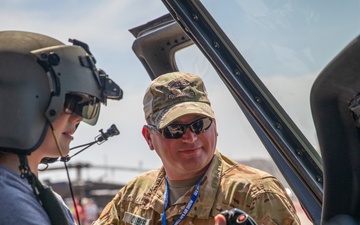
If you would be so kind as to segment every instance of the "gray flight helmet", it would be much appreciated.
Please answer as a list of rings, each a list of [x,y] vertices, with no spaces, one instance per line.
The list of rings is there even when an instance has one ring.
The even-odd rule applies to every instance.
[[[66,95],[71,94],[93,98],[100,106],[100,102],[106,105],[107,98],[118,100],[122,98],[122,89],[108,77],[106,73],[95,66],[96,61],[90,52],[86,44],[76,40],[70,40],[75,45],[67,45],[53,38],[40,34],[21,31],[1,31],[0,37],[0,151],[11,152],[19,154],[29,154],[41,145],[51,122],[55,120],[63,109]],[[98,119],[99,110],[92,119],[83,119],[84,122],[94,125]]]

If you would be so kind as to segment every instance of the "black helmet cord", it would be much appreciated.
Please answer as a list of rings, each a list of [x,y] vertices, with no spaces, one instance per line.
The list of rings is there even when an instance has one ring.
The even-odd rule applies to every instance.
[[[27,155],[23,154],[18,154],[20,160],[20,164],[19,169],[21,174],[21,178],[26,178],[31,186],[34,193],[38,201],[43,207],[49,217],[52,225],[67,225],[69,224],[66,218],[66,216],[62,206],[57,198],[54,194],[50,187],[42,185],[42,184],[39,180],[36,175],[32,173],[28,163]],[[64,156],[61,148],[54,132],[54,128],[49,120],[51,130],[56,146],[56,147],[62,159]],[[70,178],[67,166],[66,161],[64,161],[65,168],[67,173],[67,176],[69,181],[69,185],[73,202],[75,202],[75,200],[73,192]],[[78,219],[78,224],[81,225],[78,212],[75,207],[75,211]]]
[[[65,158],[64,153],[63,155],[63,150],[62,150],[58,140],[55,134],[54,129],[51,122],[49,122],[51,130],[51,132],[53,136],[55,144],[60,156],[62,159]],[[75,204],[75,200],[74,193],[73,191],[70,177],[69,172],[66,161],[64,159],[64,164],[67,175],[70,190],[73,203]],[[75,207],[74,206],[74,210],[76,214],[78,224],[81,225],[78,209]]]
[[[43,207],[49,217],[52,225],[69,225],[69,224],[62,206],[57,198],[54,194],[50,187],[44,186],[41,183],[38,179],[36,175],[32,173],[30,168],[28,164],[27,155],[23,154],[18,154],[20,162],[19,169],[21,174],[21,178],[26,178],[31,186],[34,193],[38,201]],[[56,137],[55,139],[56,143],[57,141]],[[52,130],[53,133],[53,127]]]

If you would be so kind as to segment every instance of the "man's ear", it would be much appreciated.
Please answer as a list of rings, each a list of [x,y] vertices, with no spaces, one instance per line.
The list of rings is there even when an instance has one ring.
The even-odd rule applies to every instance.
[[[150,132],[150,128],[148,128],[145,124],[142,129],[142,134],[150,149],[150,150],[154,150],[154,146],[153,146]]]

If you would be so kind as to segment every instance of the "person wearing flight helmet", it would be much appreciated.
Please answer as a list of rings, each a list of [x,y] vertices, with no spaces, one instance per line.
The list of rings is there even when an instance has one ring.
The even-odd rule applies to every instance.
[[[70,212],[60,198],[49,188],[41,184],[37,177],[39,163],[45,158],[56,158],[68,155],[70,143],[73,139],[73,135],[79,123],[83,121],[91,125],[96,124],[100,111],[100,103],[106,105],[107,98],[118,100],[122,98],[122,91],[118,85],[110,79],[106,73],[95,66],[96,61],[86,44],[76,40],[70,40],[74,45],[67,45],[51,37],[36,33],[20,31],[1,31],[0,36],[0,155],[0,224],[76,224]]]

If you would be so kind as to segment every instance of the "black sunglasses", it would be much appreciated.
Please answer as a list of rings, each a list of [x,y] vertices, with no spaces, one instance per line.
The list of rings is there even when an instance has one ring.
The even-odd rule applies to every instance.
[[[156,126],[148,124],[147,126],[156,130],[163,135],[164,138],[169,139],[178,139],[182,137],[186,132],[187,128],[190,128],[191,132],[192,132],[198,135],[204,132],[209,129],[212,123],[212,119],[208,117],[204,117],[206,118],[201,118],[191,123],[187,124],[170,124],[165,127],[161,129],[157,129]]]
[[[71,114],[74,113],[80,116],[85,119],[89,120],[94,118],[98,115],[100,110],[100,103],[101,102],[97,101],[96,97],[89,97],[85,98],[81,96],[69,94],[67,94],[65,98],[64,109],[65,113]]]

